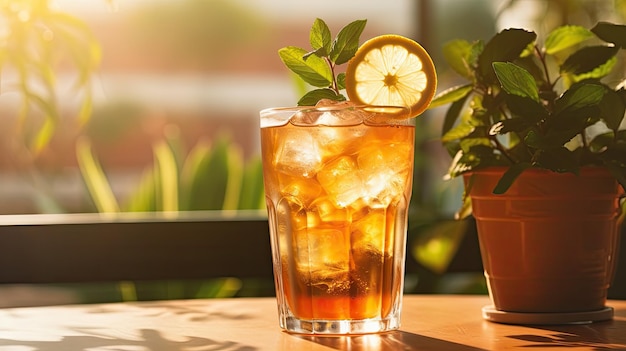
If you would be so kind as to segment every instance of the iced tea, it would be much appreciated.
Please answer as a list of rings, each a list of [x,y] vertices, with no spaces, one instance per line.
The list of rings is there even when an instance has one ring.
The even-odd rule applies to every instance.
[[[406,111],[402,108],[379,108],[358,107],[347,105],[314,108],[270,109],[261,112],[261,138],[265,186],[272,244],[276,288],[282,327],[291,331],[323,333],[364,333],[398,328],[404,270],[407,212],[411,191],[413,164],[414,119],[400,118]]]

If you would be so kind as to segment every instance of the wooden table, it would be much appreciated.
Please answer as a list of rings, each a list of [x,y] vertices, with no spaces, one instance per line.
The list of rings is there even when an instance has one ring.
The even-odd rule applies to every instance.
[[[482,296],[407,295],[404,300],[402,327],[400,331],[383,334],[347,337],[316,337],[293,335],[283,332],[278,327],[276,306],[274,298],[255,298],[170,301],[14,308],[0,310],[0,350],[61,350],[66,351],[89,350],[147,350],[188,351],[219,350],[223,351],[286,350],[304,351],[329,350],[502,350],[510,349],[531,350],[543,349],[556,350],[626,350],[626,301],[609,301],[608,305],[615,308],[614,320],[589,324],[562,326],[513,326],[486,321],[481,318],[481,308],[489,303],[488,297]]]

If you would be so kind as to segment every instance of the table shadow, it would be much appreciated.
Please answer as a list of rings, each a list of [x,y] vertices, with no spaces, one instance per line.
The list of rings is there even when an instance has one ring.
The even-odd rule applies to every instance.
[[[363,350],[394,351],[401,350],[405,351],[432,350],[478,351],[483,349],[460,344],[439,339],[403,331],[386,332],[388,333],[348,336],[316,336],[298,335],[283,333],[286,335],[282,346],[285,350],[290,349],[288,342],[289,337],[305,340],[338,350],[343,350],[358,351]]]
[[[6,339],[0,339],[0,349],[6,346],[15,347],[27,347],[35,351],[53,350],[76,351],[81,351],[90,349],[106,347],[111,349],[122,347],[125,349],[133,349],[137,348],[154,351],[163,350],[173,351],[184,350],[195,350],[254,351],[259,349],[252,346],[239,344],[235,342],[221,340],[219,341],[201,337],[189,337],[183,341],[176,341],[165,338],[158,330],[152,329],[140,329],[140,338],[135,339],[113,338],[95,333],[91,334],[86,333],[83,329],[79,331],[85,335],[78,335],[66,336],[59,340],[41,341],[37,341]]]
[[[583,348],[599,351],[618,350],[626,350],[626,320],[614,320],[608,321],[604,321],[585,324],[569,325],[541,325],[531,326],[531,328],[552,332],[551,334],[547,335],[543,332],[539,335],[529,333],[525,334],[509,335],[506,337],[526,342],[524,348]],[[610,343],[605,340],[611,339]]]

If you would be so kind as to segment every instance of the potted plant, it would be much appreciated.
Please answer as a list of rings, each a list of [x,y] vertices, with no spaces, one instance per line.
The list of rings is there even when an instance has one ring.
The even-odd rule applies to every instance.
[[[465,202],[457,217],[473,214],[476,219],[483,265],[493,306],[486,306],[482,315],[491,320],[512,323],[564,323],[610,319],[614,311],[605,305],[607,290],[613,275],[620,221],[620,201],[626,187],[626,132],[624,120],[626,97],[624,73],[618,74],[626,46],[626,26],[602,22],[590,29],[571,25],[559,27],[548,34],[542,44],[538,42],[536,33],[522,29],[505,29],[485,43],[456,40],[444,45],[444,55],[450,66],[469,82],[442,92],[436,96],[430,108],[449,104],[443,125],[442,141],[453,159],[447,177],[463,176],[465,187]]]

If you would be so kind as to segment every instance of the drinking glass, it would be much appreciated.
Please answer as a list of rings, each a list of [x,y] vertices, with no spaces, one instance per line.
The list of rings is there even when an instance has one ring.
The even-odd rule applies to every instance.
[[[280,327],[290,332],[310,334],[358,334],[382,332],[399,328],[404,274],[408,206],[411,194],[414,153],[414,118],[408,118],[408,111],[405,107],[383,106],[358,106],[345,103],[314,107],[273,108],[260,111],[263,169]]]

